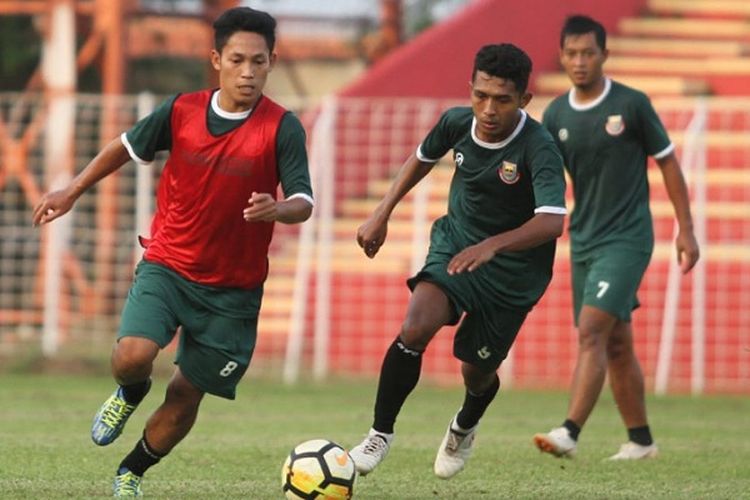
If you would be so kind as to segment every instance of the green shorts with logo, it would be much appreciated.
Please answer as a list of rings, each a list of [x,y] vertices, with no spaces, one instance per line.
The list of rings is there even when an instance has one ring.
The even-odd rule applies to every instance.
[[[151,339],[163,349],[169,344],[180,326],[181,333],[175,361],[186,378],[203,392],[234,400],[236,387],[249,365],[256,342],[258,316],[263,293],[262,286],[252,290],[212,287],[199,284],[186,279],[166,267],[143,260],[139,263],[135,272],[135,277],[123,309],[118,337],[136,336]]]
[[[591,306],[604,311],[626,322],[631,321],[631,312],[640,306],[637,296],[637,291],[650,261],[651,251],[636,250],[614,245],[607,245],[582,253],[571,253],[571,266],[574,312],[574,320],[577,327],[582,305]]]
[[[518,311],[502,307],[488,300],[476,300],[469,304],[466,299],[473,294],[468,293],[469,283],[472,279],[467,272],[456,276],[450,276],[447,272],[448,261],[438,262],[429,259],[421,271],[407,281],[409,288],[413,291],[421,280],[436,285],[445,293],[453,309],[452,318],[449,324],[454,325],[461,322],[453,339],[453,356],[488,373],[496,371],[506,357],[529,311]]]

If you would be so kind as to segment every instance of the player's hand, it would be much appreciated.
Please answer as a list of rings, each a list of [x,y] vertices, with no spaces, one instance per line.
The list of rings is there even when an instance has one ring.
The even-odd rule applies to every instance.
[[[372,214],[367,221],[358,228],[357,235],[357,241],[360,247],[364,249],[365,255],[371,259],[375,256],[385,241],[387,234],[387,228],[388,220]]]
[[[676,239],[675,243],[677,254],[678,264],[679,262],[683,274],[687,274],[696,264],[700,256],[700,252],[698,244],[693,232],[691,231],[684,232],[680,231]]]
[[[248,200],[248,206],[243,211],[243,216],[246,221],[251,222],[256,222],[260,221],[267,222],[272,222],[276,220],[277,216],[277,202],[270,194],[253,192],[251,196]]]
[[[48,223],[58,218],[68,212],[73,206],[75,199],[67,188],[65,189],[51,192],[44,195],[33,209],[32,222],[34,226]]]
[[[459,274],[466,271],[472,272],[495,257],[495,252],[490,243],[486,240],[475,245],[470,246],[466,248],[453,257],[449,263],[447,269],[449,275]]]

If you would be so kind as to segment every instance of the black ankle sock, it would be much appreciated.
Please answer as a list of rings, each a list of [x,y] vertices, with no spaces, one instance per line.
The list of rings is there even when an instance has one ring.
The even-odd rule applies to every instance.
[[[648,446],[654,443],[653,441],[649,426],[647,425],[642,427],[632,428],[628,429],[628,434],[629,440],[637,444],[644,446]]]
[[[410,349],[401,342],[400,338],[396,338],[389,348],[384,358],[381,370],[375,406],[373,428],[379,432],[392,433],[396,418],[404,402],[417,383],[421,372],[422,352]]]
[[[579,435],[581,431],[581,429],[576,423],[569,419],[566,419],[563,424],[563,425],[569,432],[570,437],[574,440],[577,441]]]
[[[151,384],[151,379],[149,378],[144,381],[121,386],[124,399],[128,404],[135,405],[139,404],[150,390]]]
[[[160,461],[166,454],[159,453],[151,448],[146,441],[145,434],[135,446],[133,450],[127,455],[121,463],[118,469],[118,474],[120,474],[126,469],[139,476],[143,476],[146,470]]]
[[[485,411],[496,395],[500,386],[499,376],[495,375],[495,379],[491,386],[483,393],[478,395],[473,395],[470,391],[466,390],[463,405],[456,417],[456,424],[463,429],[468,430],[476,426],[483,415]]]

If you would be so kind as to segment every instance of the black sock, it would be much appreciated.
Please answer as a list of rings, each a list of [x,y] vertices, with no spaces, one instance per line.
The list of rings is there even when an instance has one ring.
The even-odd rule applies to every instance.
[[[629,440],[637,444],[644,446],[648,446],[654,443],[653,441],[649,426],[647,425],[642,427],[632,428],[628,429],[628,434]]]
[[[576,423],[569,419],[566,419],[563,424],[563,425],[569,432],[570,437],[576,442],[580,433],[581,429]]]
[[[150,390],[151,384],[151,379],[149,378],[144,381],[128,385],[121,385],[123,397],[128,404],[135,405],[139,404]]]
[[[133,450],[123,459],[118,469],[118,474],[121,474],[126,469],[139,476],[143,476],[146,470],[160,461],[166,454],[157,452],[150,447],[146,441],[144,432],[144,436],[138,441]]]
[[[375,405],[373,428],[379,432],[392,433],[396,418],[404,402],[417,383],[421,372],[422,352],[407,348],[401,341],[400,338],[396,338],[389,348],[384,358],[381,370]]]
[[[485,411],[496,395],[499,389],[500,385],[499,377],[495,373],[495,379],[490,387],[481,394],[477,395],[473,394],[467,389],[465,393],[465,397],[463,405],[456,417],[456,424],[463,429],[468,430],[476,426],[483,415]]]

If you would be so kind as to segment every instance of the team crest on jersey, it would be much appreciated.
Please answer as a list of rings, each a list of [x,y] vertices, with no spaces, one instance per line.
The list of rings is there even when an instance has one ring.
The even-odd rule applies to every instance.
[[[564,128],[563,128],[558,131],[558,135],[559,139],[561,142],[565,142],[569,138],[569,134],[568,129]]]
[[[504,161],[502,165],[498,170],[498,174],[501,180],[507,184],[513,184],[517,182],[520,177],[520,173],[516,164],[506,161]]]
[[[625,124],[622,115],[608,115],[606,126],[605,124],[605,129],[609,135],[614,136],[619,136],[625,129]]]
[[[461,152],[457,152],[454,159],[456,167],[461,167],[462,164],[464,160],[464,156]]]

